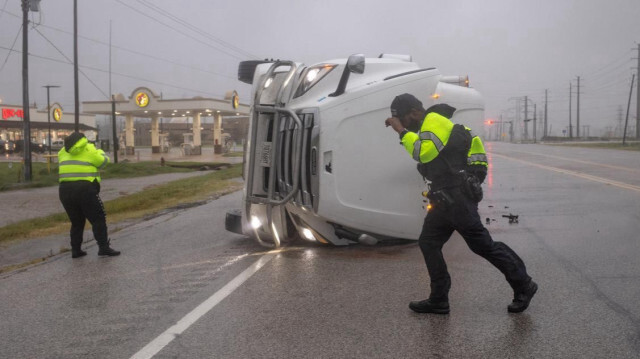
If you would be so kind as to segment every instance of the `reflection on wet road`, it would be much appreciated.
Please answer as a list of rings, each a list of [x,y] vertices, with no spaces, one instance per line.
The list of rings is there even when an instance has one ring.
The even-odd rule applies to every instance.
[[[520,254],[540,288],[529,309],[521,315],[508,314],[506,308],[513,296],[501,273],[470,251],[456,233],[444,248],[452,278],[451,315],[440,316],[415,314],[408,309],[408,302],[428,296],[428,275],[416,242],[373,246],[327,247],[304,242],[296,243],[271,254],[251,241],[224,231],[224,211],[240,205],[240,192],[197,207],[155,218],[112,235],[123,256],[101,260],[92,255],[74,261],[67,255],[0,279],[0,345],[2,357],[81,358],[127,358],[139,353],[155,357],[203,358],[216,357],[241,358],[317,358],[321,357],[400,358],[444,357],[449,358],[602,358],[634,358],[640,356],[640,226],[639,160],[636,152],[593,150],[545,146],[488,143],[491,167],[480,212],[495,240],[506,242]],[[519,214],[519,223],[509,223],[506,214]],[[260,258],[268,258],[258,267],[254,267]]]

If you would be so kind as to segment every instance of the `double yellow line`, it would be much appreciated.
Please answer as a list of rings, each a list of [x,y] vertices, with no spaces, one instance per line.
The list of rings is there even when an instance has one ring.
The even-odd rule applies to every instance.
[[[601,183],[635,191],[640,193],[640,186],[637,186],[601,177],[586,174],[574,171],[567,170],[555,167],[548,166],[539,164],[532,162],[503,155],[494,153],[491,153],[491,155],[502,158],[544,169],[577,177]]]

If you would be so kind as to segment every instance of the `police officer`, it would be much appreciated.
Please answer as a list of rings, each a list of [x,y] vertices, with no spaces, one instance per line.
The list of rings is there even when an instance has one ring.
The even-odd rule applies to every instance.
[[[102,201],[99,196],[101,180],[99,170],[109,162],[109,158],[105,155],[104,151],[95,148],[82,133],[74,132],[64,140],[64,147],[58,152],[59,172],[59,197],[71,222],[71,228],[70,232],[72,253],[72,258],[78,258],[88,254],[80,248],[83,241],[83,233],[86,220],[91,223],[94,237],[99,247],[98,256],[116,256],[121,253],[111,248],[109,242],[106,221],[106,216]]]
[[[406,93],[395,97],[391,105],[392,117],[385,121],[386,126],[390,126],[399,134],[401,143],[407,151],[418,163],[418,171],[430,182],[427,196],[433,205],[425,218],[421,234],[418,242],[426,263],[431,282],[430,298],[420,301],[413,301],[408,305],[414,312],[445,314],[449,313],[448,292],[452,284],[442,252],[442,248],[454,231],[458,231],[473,252],[483,257],[503,273],[514,292],[514,298],[507,311],[514,313],[522,312],[527,308],[538,287],[527,273],[525,265],[519,256],[506,244],[493,241],[487,229],[483,226],[478,213],[478,203],[482,198],[481,184],[484,180],[487,170],[487,158],[480,138],[472,134],[470,129],[451,121],[455,108],[445,104],[435,105],[426,110],[416,97]]]

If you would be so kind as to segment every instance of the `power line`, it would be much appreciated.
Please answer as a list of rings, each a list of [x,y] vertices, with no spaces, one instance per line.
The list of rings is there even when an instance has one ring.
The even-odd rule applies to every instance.
[[[13,49],[22,30],[22,26],[21,24],[18,32],[13,42],[11,47],[8,52],[6,57],[1,67],[0,68],[0,73],[1,73],[5,66],[11,53],[14,51]],[[5,5],[6,7],[6,2]]]
[[[5,2],[2,9],[0,11],[0,20],[2,16],[2,15],[5,11],[6,5],[7,7],[8,0],[5,0]]]
[[[190,69],[217,76],[224,77],[229,79],[236,80],[236,77],[223,74],[195,67],[159,57],[146,53],[130,49],[120,46],[112,45],[113,48],[138,55],[179,66]],[[73,33],[48,25],[40,24],[39,27],[43,27],[52,30],[73,36]],[[82,39],[100,44],[105,46],[109,46],[109,43],[81,35],[77,36]],[[20,19],[22,17],[7,11],[3,11],[10,15]]]
[[[630,65],[631,59],[626,60],[628,61],[622,63],[615,67],[598,75],[592,76],[592,78],[597,79],[606,78],[606,75],[618,69],[623,66],[627,65],[628,67],[629,63]]]
[[[178,66],[206,73],[213,75],[227,78],[235,80],[237,79],[235,77],[211,71],[206,70],[177,62],[159,57],[153,55],[130,49],[121,46],[113,45],[110,47],[120,50],[142,56],[154,59],[160,61],[169,63]],[[99,40],[79,35],[79,39],[80,38],[103,45],[108,47],[109,43]],[[50,26],[44,25],[40,25],[40,26],[56,31],[70,35],[74,35],[72,33],[67,31]]]
[[[591,76],[592,75],[596,74],[601,71],[602,71],[611,65],[622,59],[627,58],[628,58],[629,55],[631,50],[627,50],[624,54],[620,56],[613,61],[597,70],[594,71],[590,71]]]
[[[215,36],[203,30],[180,18],[156,5],[152,4],[146,0],[136,0],[141,4],[148,7],[152,10],[157,12],[164,16],[169,18],[178,23],[207,38],[220,44],[245,56],[252,58],[257,59],[258,57],[238,47]]]
[[[146,17],[167,27],[174,31],[179,33],[193,40],[211,48],[219,51],[240,60],[244,59],[240,57],[222,49],[200,40],[166,23],[135,8],[125,3],[120,0],[113,0],[120,4],[138,13],[145,17]]]
[[[34,30],[39,34],[64,57],[65,57],[70,64],[73,64],[73,61],[68,58],[64,53],[43,34],[38,29],[34,27]],[[83,71],[78,71],[97,89],[108,99],[111,97],[108,95],[87,76]]]
[[[204,94],[219,97],[223,97],[219,94],[214,94],[209,92],[187,88],[171,84],[147,79],[139,77],[121,73],[115,72],[110,72],[113,74],[119,76],[136,80],[140,81],[144,81],[186,91],[188,91],[200,94]],[[50,61],[68,65],[72,65],[72,63],[65,61],[31,53],[29,53],[29,56]],[[101,69],[88,66],[84,65],[79,66],[83,68],[89,70],[105,73],[109,73],[108,70]],[[8,48],[0,45],[0,49],[11,50]],[[22,53],[22,51],[14,50],[15,52]]]
[[[5,13],[11,16],[15,17],[19,19],[23,19],[22,18],[21,16],[8,11],[3,8],[4,9],[0,10],[0,13]],[[5,5],[6,7],[6,4]]]

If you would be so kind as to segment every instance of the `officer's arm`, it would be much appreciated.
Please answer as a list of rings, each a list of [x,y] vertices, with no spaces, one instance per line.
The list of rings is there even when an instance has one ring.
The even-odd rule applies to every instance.
[[[110,162],[109,158],[102,149],[96,149],[94,145],[90,143],[90,144],[87,145],[88,151],[90,152],[91,156],[91,163],[96,167],[99,169],[105,168],[103,167]]]
[[[431,140],[427,139],[420,140],[419,135],[414,132],[407,132],[402,139],[402,143],[408,153],[417,161],[421,163],[427,163],[433,160],[438,154],[438,152],[434,144]]]
[[[110,160],[109,156],[105,154],[105,152],[101,149],[99,149],[98,152],[102,158],[102,164],[97,168],[102,168],[105,166],[110,162]]]
[[[474,136],[472,139],[471,146],[468,155],[468,164],[469,172],[477,177],[481,184],[483,182],[486,176],[488,167],[488,160],[482,141],[479,136]]]

